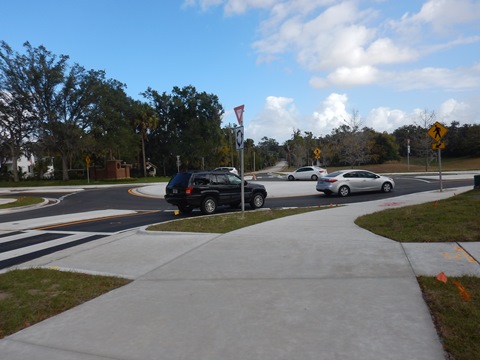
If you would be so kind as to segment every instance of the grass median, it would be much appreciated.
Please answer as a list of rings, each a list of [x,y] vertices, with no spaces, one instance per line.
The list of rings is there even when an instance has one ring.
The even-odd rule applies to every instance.
[[[19,208],[17,207],[29,206],[38,204],[43,203],[44,199],[38,197],[28,196],[1,196],[0,198],[9,200],[9,202],[2,204],[0,204],[0,210],[2,209]]]
[[[189,232],[212,233],[227,233],[241,228],[276,219],[284,217],[321,209],[325,209],[327,207],[310,207],[306,208],[267,209],[252,211],[245,211],[243,217],[237,212],[227,214],[190,217],[172,221],[149,226],[146,230],[155,231],[170,231]]]

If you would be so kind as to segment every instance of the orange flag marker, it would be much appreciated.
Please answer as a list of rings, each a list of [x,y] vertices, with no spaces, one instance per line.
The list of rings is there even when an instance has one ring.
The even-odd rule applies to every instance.
[[[437,280],[443,282],[443,283],[447,283],[447,278],[445,274],[443,273],[445,272],[440,272],[442,273],[439,273],[436,277]]]

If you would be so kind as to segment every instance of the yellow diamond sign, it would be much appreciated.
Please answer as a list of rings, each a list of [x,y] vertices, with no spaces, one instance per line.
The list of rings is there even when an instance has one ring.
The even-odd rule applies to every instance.
[[[438,122],[435,122],[432,127],[427,131],[428,135],[436,141],[440,141],[445,135],[447,133],[448,129]]]

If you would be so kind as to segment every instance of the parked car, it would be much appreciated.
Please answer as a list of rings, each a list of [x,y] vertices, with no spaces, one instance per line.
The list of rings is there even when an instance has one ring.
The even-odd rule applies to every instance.
[[[321,178],[317,181],[316,190],[324,193],[327,195],[335,194],[343,197],[355,192],[380,191],[387,193],[394,189],[395,184],[392,178],[384,176],[365,170],[340,170],[331,173]]]
[[[219,167],[213,170],[216,171],[227,171],[232,173],[236,175],[240,175],[239,174],[238,170],[234,167]]]
[[[311,180],[316,181],[320,178],[328,174],[328,172],[326,169],[316,166],[305,166],[287,174],[287,180],[291,181],[296,180]]]
[[[225,205],[229,205],[232,207],[238,207],[241,203],[241,187],[242,181],[240,177],[232,173],[223,171],[189,171],[176,174],[169,182],[166,187],[165,199],[168,203],[177,206],[181,213],[190,213],[194,208],[199,208],[203,214],[211,214],[216,212],[218,206]],[[263,207],[267,193],[264,186],[260,184],[244,181],[244,201],[250,205],[254,209]]]

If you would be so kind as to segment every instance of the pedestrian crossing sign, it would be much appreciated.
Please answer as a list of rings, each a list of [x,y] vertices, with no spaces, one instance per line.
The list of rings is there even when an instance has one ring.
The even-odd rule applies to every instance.
[[[428,130],[427,134],[436,141],[439,141],[444,137],[448,130],[447,128],[438,122],[435,122],[432,127]]]

